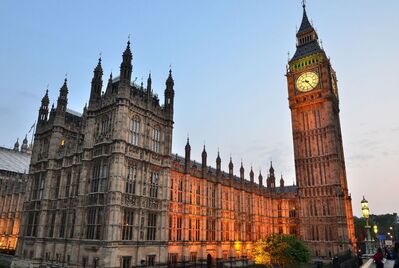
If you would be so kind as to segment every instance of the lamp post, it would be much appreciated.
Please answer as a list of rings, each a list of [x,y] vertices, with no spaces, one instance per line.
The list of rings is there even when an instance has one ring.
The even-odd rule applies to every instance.
[[[378,234],[378,227],[379,226],[375,225],[373,227],[374,234],[375,233],[376,238],[376,242],[378,241],[379,244],[382,249],[382,242],[379,237]],[[376,246],[377,248],[377,245]]]
[[[365,249],[365,253],[364,255],[372,256],[374,252],[373,245],[373,241],[371,238],[371,227],[369,224],[369,211],[368,202],[363,195],[363,199],[361,202],[362,215],[366,220],[366,224],[365,228],[366,230]]]

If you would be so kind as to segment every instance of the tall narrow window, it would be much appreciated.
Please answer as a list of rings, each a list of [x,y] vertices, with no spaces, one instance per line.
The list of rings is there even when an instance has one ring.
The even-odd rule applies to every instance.
[[[176,232],[177,236],[176,239],[177,241],[181,241],[182,239],[182,219],[181,217],[177,217],[177,234]]]
[[[198,183],[196,190],[196,205],[200,205],[200,193],[201,193],[200,189],[200,185]]]
[[[71,214],[73,215],[71,215],[72,217],[69,236],[71,238],[73,238],[74,234],[74,230],[76,221],[76,209],[73,209],[73,212]]]
[[[159,197],[158,196],[158,188],[159,174],[155,172],[151,172],[150,185],[150,197],[155,198]]]
[[[137,172],[137,168],[134,164],[134,166],[129,166],[128,170],[128,174],[126,182],[125,192],[131,194],[135,194],[136,184]]]
[[[61,215],[60,228],[59,232],[59,236],[60,238],[64,238],[65,234],[66,218],[66,210],[64,210],[66,209],[62,210]]]
[[[101,225],[103,214],[102,216],[103,208],[101,207],[90,207],[89,209],[88,207],[87,220],[87,233],[86,235],[87,239],[101,239]]]
[[[65,191],[65,197],[69,197],[70,195],[70,191],[71,185],[72,175],[70,171],[69,173],[68,171],[67,176]]]
[[[123,219],[122,236],[122,240],[132,240],[133,238],[133,227],[134,215],[134,211],[130,209],[125,209]]]
[[[200,219],[196,219],[196,223],[195,236],[195,240],[198,241],[200,240]]]
[[[156,221],[157,215],[153,213],[149,213],[148,216],[147,234],[147,240],[155,240],[156,238]]]
[[[131,268],[131,257],[129,256],[123,256],[122,259],[122,268]]]
[[[35,237],[37,234],[37,227],[38,223],[39,213],[38,211],[30,211],[28,214],[28,222],[27,227],[26,236],[30,236]]]
[[[31,194],[32,200],[41,200],[44,188],[44,177],[42,173],[39,173],[35,174],[32,187],[32,191]]]
[[[179,181],[178,190],[178,202],[181,203],[183,202],[183,181],[181,180]]]
[[[152,132],[152,150],[157,153],[161,152],[160,151],[160,130],[155,128],[154,128]]]
[[[131,127],[130,132],[131,138],[130,143],[136,146],[140,145],[139,144],[140,132],[140,121],[136,118],[134,118],[131,122]]]
[[[59,192],[61,180],[61,176],[59,175],[58,174],[56,181],[56,183],[54,191],[54,198],[57,199],[59,195]]]
[[[106,187],[106,181],[108,174],[108,166],[106,162],[106,160],[102,160],[96,162],[93,167],[92,179],[91,184],[91,192],[104,192]]]
[[[49,237],[53,237],[54,231],[55,221],[56,217],[56,213],[57,212],[53,211],[51,213],[50,225],[49,229],[49,233],[48,235]]]
[[[190,217],[189,221],[188,232],[188,240],[191,241],[192,241],[192,231],[193,233],[192,226],[192,220]]]

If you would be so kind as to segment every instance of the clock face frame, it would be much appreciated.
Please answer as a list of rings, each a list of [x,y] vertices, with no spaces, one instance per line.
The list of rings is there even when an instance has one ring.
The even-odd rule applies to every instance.
[[[312,71],[310,71],[302,74],[297,78],[296,83],[296,87],[298,91],[303,92],[307,92],[313,90],[319,83],[319,77],[317,73]]]

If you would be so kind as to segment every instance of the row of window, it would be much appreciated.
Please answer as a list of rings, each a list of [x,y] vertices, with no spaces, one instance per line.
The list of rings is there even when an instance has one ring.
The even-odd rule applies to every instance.
[[[172,241],[182,241],[186,240],[191,241],[200,241],[204,240],[209,241],[216,241],[219,233],[221,241],[229,241],[236,240],[241,241],[243,240],[250,241],[261,238],[262,234],[271,232],[271,230],[263,224],[256,224],[253,226],[249,223],[231,222],[222,220],[220,223],[220,230],[216,230],[217,223],[216,219],[208,219],[205,221],[201,221],[201,219],[195,218],[190,218],[184,223],[182,215],[177,217],[169,216],[169,239]],[[292,226],[286,230],[292,234],[296,234],[296,228]],[[279,225],[279,232],[283,234],[283,227]]]
[[[147,185],[149,189],[149,196],[152,198],[158,198],[159,173],[155,172],[151,172],[150,175],[150,179],[149,184],[145,181],[142,182],[142,195],[145,196],[147,195]],[[137,168],[134,164],[134,166],[129,166],[128,169],[128,173],[127,178],[125,184],[125,193],[132,194],[140,194],[136,191],[137,185]]]
[[[74,237],[74,230],[76,218],[76,211],[75,209],[67,216],[67,210],[60,210],[58,218],[56,210],[50,213],[47,229],[47,237],[72,238]],[[89,207],[87,213],[87,218],[86,239],[95,239],[97,240],[102,239],[102,230],[104,215],[104,207]],[[135,211],[131,209],[125,209],[123,214],[122,231],[122,240],[133,240],[134,222]],[[149,213],[147,216],[147,226],[144,226],[144,216],[141,217],[140,222],[140,231],[141,233],[145,227],[147,230],[146,240],[155,240],[156,238],[157,215],[154,213]],[[26,236],[36,237],[40,214],[38,211],[30,211],[28,214],[28,222],[26,230]],[[144,240],[144,236],[140,234],[140,240]],[[56,230],[56,223],[58,227]]]
[[[140,146],[141,142],[141,127],[140,120],[136,118],[135,118],[130,121],[129,136],[130,143],[136,146]],[[161,137],[161,133],[159,129],[158,128],[154,128],[152,129],[151,138],[151,150],[157,153],[160,153]]]

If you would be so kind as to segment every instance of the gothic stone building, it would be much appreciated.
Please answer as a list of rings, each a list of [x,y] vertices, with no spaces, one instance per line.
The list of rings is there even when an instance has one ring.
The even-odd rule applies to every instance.
[[[209,263],[246,257],[251,258],[253,242],[271,233],[296,234],[309,245],[313,255],[328,258],[351,250],[354,240],[351,200],[348,193],[339,117],[339,102],[335,73],[324,51],[319,45],[317,34],[308,20],[304,6],[303,20],[297,35],[297,50],[287,68],[288,93],[292,119],[297,186],[285,186],[282,177],[278,188],[272,165],[264,187],[261,173],[256,184],[252,168],[247,179],[241,164],[239,177],[234,175],[231,159],[228,173],[222,172],[220,156],[216,157],[216,168],[209,167],[204,147],[201,164],[191,160],[191,148],[187,140],[184,158],[171,153],[172,143],[174,99],[174,82],[171,71],[167,79],[163,106],[152,90],[150,75],[146,87],[131,82],[132,66],[132,55],[129,42],[123,54],[119,78],[110,77],[103,93],[101,58],[94,72],[89,103],[81,115],[67,109],[68,95],[67,79],[61,87],[56,107],[50,109],[47,91],[40,107],[30,168],[30,178],[23,208],[23,218],[14,267],[61,265],[72,267],[116,267],[149,266],[202,261]]]
[[[0,147],[0,252],[11,252],[15,250],[20,228],[21,216],[28,177],[29,165],[31,155],[29,150],[27,137],[26,136],[20,150],[18,139],[13,149],[11,149]]]

